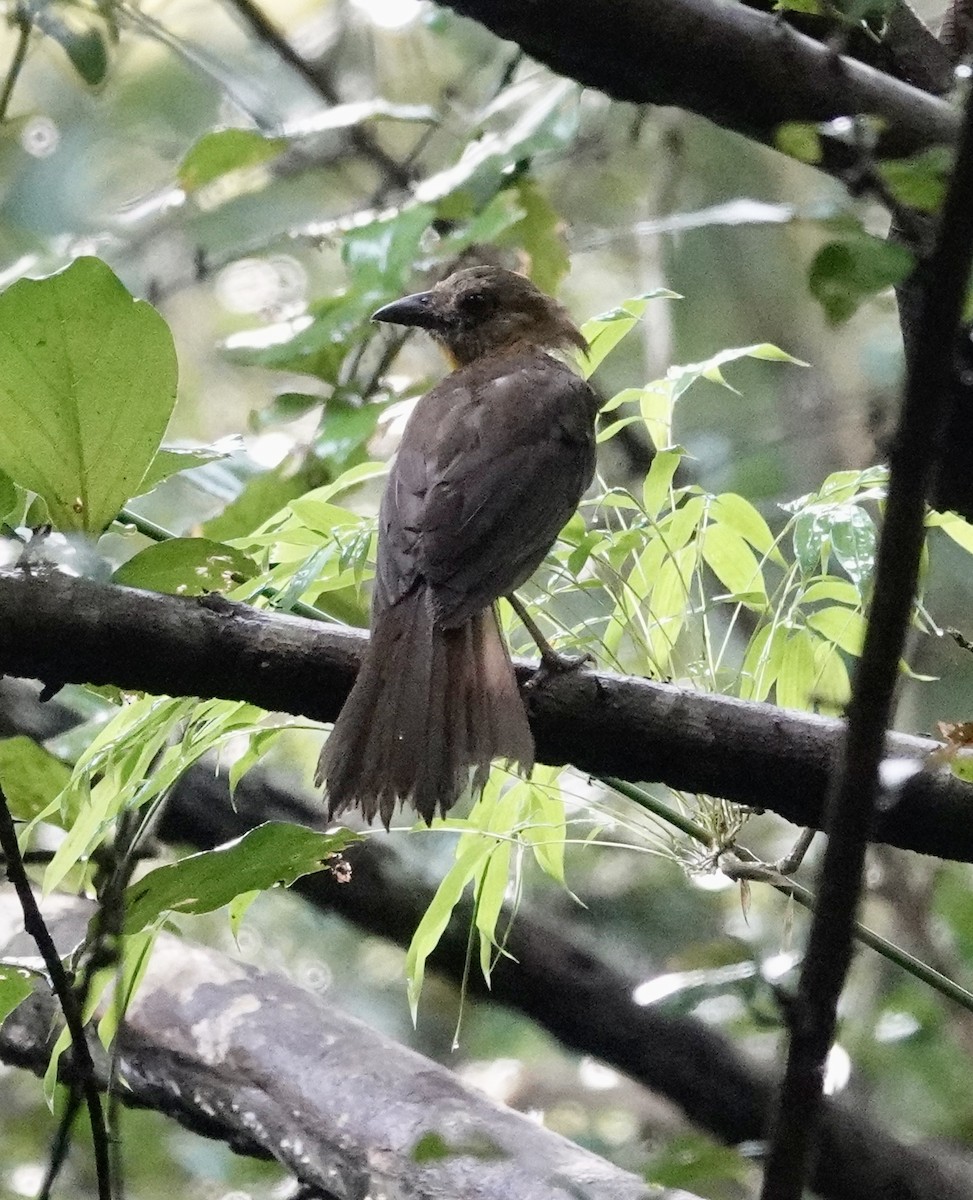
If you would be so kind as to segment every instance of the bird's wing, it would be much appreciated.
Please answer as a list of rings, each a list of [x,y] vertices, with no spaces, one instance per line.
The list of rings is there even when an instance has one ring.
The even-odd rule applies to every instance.
[[[385,606],[406,592],[420,577],[429,583],[437,616],[444,626],[457,625],[524,582],[532,574],[577,505],[594,471],[594,395],[585,383],[563,365],[538,351],[482,362],[455,373],[420,401],[410,421],[382,503],[377,605]]]

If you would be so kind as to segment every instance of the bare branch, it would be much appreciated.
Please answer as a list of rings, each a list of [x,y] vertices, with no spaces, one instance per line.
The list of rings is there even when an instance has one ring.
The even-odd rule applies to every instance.
[[[144,978],[119,1033],[120,1071],[126,1102],[155,1109],[246,1153],[275,1158],[303,1183],[327,1196],[406,1195],[506,1200],[525,1195],[537,1200],[664,1200],[669,1193],[647,1188],[643,1181],[468,1087],[443,1067],[402,1046],[280,976],[261,971],[165,933],[158,940]],[[51,1007],[41,994],[20,1009],[0,1028],[0,1059],[44,1069]],[[89,904],[61,897],[49,918],[53,931],[70,944],[93,911]],[[14,896],[0,892],[0,951],[16,947],[18,912]],[[424,1138],[431,1139],[427,1155],[416,1152]]]
[[[777,128],[784,122],[823,122],[857,113],[870,114],[881,120],[878,157],[910,154],[934,144],[954,142],[959,127],[955,112],[946,103],[853,59],[840,57],[841,86],[835,87],[835,57],[830,49],[798,32],[776,17],[733,2],[719,3],[710,0],[488,0],[444,0],[450,8],[477,21],[559,73],[621,100],[680,107],[701,115],[726,128],[772,145]],[[849,161],[834,146],[822,166],[838,172]]]
[[[0,672],[57,686],[67,683],[107,684],[154,693],[237,699],[323,721],[333,721],[350,689],[367,635],[362,631],[261,611],[215,597],[196,599],[138,591],[54,573],[26,574],[0,571]],[[540,761],[634,781],[659,781],[684,791],[708,793],[758,808],[768,808],[801,826],[819,828],[828,776],[840,753],[841,721],[604,672],[581,671],[551,681],[530,695],[530,715]],[[973,789],[944,771],[923,769],[908,778],[876,817],[872,839],[948,859],[973,862],[973,826],[969,820]],[[889,755],[922,761],[939,743],[895,733],[888,741]],[[522,683],[533,673],[532,664],[518,667]]]

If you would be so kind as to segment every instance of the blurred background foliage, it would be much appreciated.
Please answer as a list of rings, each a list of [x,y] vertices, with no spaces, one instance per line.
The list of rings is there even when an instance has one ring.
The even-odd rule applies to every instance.
[[[0,283],[46,274],[93,254],[162,312],[175,337],[180,384],[166,444],[198,458],[169,460],[160,475],[198,461],[132,502],[95,545],[73,541],[53,550],[83,570],[169,591],[221,580],[229,543],[235,594],[253,599],[269,584],[284,609],[311,602],[339,621],[365,621],[370,533],[381,473],[363,465],[391,453],[410,401],[444,369],[430,343],[368,324],[377,305],[442,275],[451,265],[488,252],[558,293],[580,321],[664,288],[681,297],[636,304],[642,318],[593,377],[605,398],[626,393],[605,419],[598,495],[558,549],[531,592],[562,633],[609,665],[800,706],[840,709],[874,548],[883,438],[897,403],[903,364],[888,261],[857,273],[823,246],[885,232],[883,215],[810,168],[679,112],[628,107],[555,78],[474,24],[417,0],[277,0],[262,13],[245,0],[8,2],[1,46],[9,86],[0,95]],[[413,1031],[406,994],[404,953],[273,890],[254,901],[234,940],[222,913],[180,919],[187,933],[289,974],[550,1125],[652,1180],[723,1200],[753,1195],[756,1173],[746,1151],[721,1148],[690,1129],[675,1110],[599,1064],[568,1055],[528,1021],[488,1005],[465,1003],[458,1048],[452,1048],[461,998],[433,975],[426,982]],[[767,1064],[779,1049],[781,1018],[774,989],[791,981],[804,916],[756,884],[747,898],[671,830],[614,793],[570,774],[559,781],[569,820],[562,886],[559,859],[525,872],[524,898],[595,937],[606,956],[644,970],[644,1001],[700,1016]],[[874,954],[860,953],[845,996],[831,1084],[900,1135],[967,1148],[973,1133],[968,1082],[973,1020]],[[968,870],[880,849],[870,859],[868,922],[960,981],[971,976]],[[939,628],[967,625],[968,535],[933,533],[910,665],[898,723],[919,732],[969,715],[973,667]],[[285,1195],[281,1174],[143,1113],[124,1117],[130,1195],[239,1198]],[[0,1194],[33,1195],[43,1175],[51,1124],[35,1081],[1,1067]],[[321,735],[292,723],[272,740],[260,714],[221,712],[224,764],[247,756],[256,727],[264,766],[286,785],[306,789]],[[634,597],[632,566],[678,509],[695,503],[691,576],[664,616],[690,633],[660,637],[659,563]],[[743,354],[725,366],[730,389],[702,369],[647,390],[674,363],[703,363],[726,348],[774,345],[808,367]],[[404,853],[438,881],[453,863],[454,833],[393,832]],[[747,844],[769,860],[785,851],[796,832],[769,816],[747,820]],[[712,800],[665,796],[714,828],[736,829],[743,817]],[[51,748],[75,760],[104,714],[75,692],[91,723]],[[82,1136],[61,1186],[80,1197],[93,1185]],[[697,533],[708,525],[738,530],[731,567]],[[672,417],[675,453],[656,455],[647,435]],[[209,542],[153,552],[160,529]],[[29,525],[31,497],[11,493],[10,513]],[[667,405],[692,375],[692,388],[672,415]],[[820,614],[844,605],[843,626]],[[658,509],[647,516],[646,474]]]

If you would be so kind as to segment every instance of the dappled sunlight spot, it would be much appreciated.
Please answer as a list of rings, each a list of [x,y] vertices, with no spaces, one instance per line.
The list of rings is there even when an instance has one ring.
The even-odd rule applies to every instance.
[[[391,30],[403,28],[415,21],[423,10],[422,0],[352,0],[353,6],[365,14],[372,23],[381,28]]]
[[[268,259],[251,257],[240,259],[221,270],[216,279],[215,290],[218,300],[228,311],[242,313],[258,313],[298,303],[303,307],[307,285],[307,274],[304,268],[295,258],[285,255],[278,255]]]
[[[715,892],[724,891],[737,886],[737,882],[719,870],[708,870],[710,871],[689,874],[689,879],[692,885],[701,891]]]
[[[182,207],[186,201],[186,194],[180,187],[170,187],[122,204],[114,215],[114,220],[121,225],[132,226],[137,225],[151,218]]]
[[[875,1026],[874,1036],[876,1041],[885,1043],[901,1041],[911,1037],[921,1029],[920,1023],[913,1014],[902,1011],[890,1011],[882,1014]]]
[[[632,1000],[636,1005],[647,1006],[689,989],[705,986],[709,988],[735,983],[753,977],[757,971],[756,965],[750,960],[710,969],[700,969],[664,974],[645,981],[633,989]]]
[[[741,1019],[746,1016],[747,1010],[740,997],[727,993],[721,995],[708,997],[700,1001],[692,1010],[692,1015],[708,1025],[721,1026],[728,1024],[731,1020]]]
[[[227,337],[222,344],[224,350],[258,350],[287,343],[313,324],[313,319],[308,313],[303,315],[271,324],[259,329],[242,331]]]
[[[31,157],[42,158],[50,156],[58,149],[61,137],[60,131],[56,123],[48,116],[38,115],[31,118],[24,124],[20,136],[20,141],[23,148]]]
[[[629,1144],[639,1135],[639,1122],[635,1113],[627,1110],[616,1108],[599,1115],[594,1122],[595,1132],[610,1146],[621,1146]]]
[[[618,1086],[621,1081],[621,1077],[618,1072],[601,1062],[589,1056],[584,1056],[578,1064],[578,1074],[581,1084],[590,1090],[601,1091],[609,1090]]]
[[[835,1095],[846,1087],[851,1077],[851,1060],[846,1050],[836,1042],[831,1048],[826,1059],[823,1089],[825,1095]]]
[[[521,1084],[523,1073],[523,1063],[517,1058],[498,1058],[493,1060],[472,1062],[463,1067],[459,1073],[465,1082],[498,1102],[508,1103],[512,1100]]]
[[[293,449],[295,444],[294,438],[288,434],[281,431],[269,431],[251,440],[247,447],[250,456],[254,463],[267,470],[271,469],[279,465]]]
[[[10,1171],[7,1177],[7,1185],[12,1192],[18,1195],[33,1196],[37,1194],[41,1187],[46,1175],[46,1165],[39,1163],[21,1164]]]
[[[923,761],[918,759],[901,756],[883,759],[879,765],[880,792],[876,804],[878,811],[888,811],[900,801],[905,784],[925,768]]]
[[[801,956],[795,951],[787,951],[768,956],[762,961],[760,969],[764,978],[769,981],[775,981],[783,977],[791,971],[800,961]]]

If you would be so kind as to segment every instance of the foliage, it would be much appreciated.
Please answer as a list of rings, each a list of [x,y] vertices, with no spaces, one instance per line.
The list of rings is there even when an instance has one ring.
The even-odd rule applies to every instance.
[[[595,99],[515,63],[490,91],[474,45],[463,44],[467,89],[446,120],[439,105],[375,98],[277,120],[249,119],[254,93],[242,73],[225,75],[190,40],[176,38],[138,10],[110,3],[31,4],[31,29],[68,59],[80,88],[111,82],[120,27],[150,38],[207,78],[218,98],[202,128],[179,128],[155,194],[141,198],[151,219],[112,214],[90,243],[21,244],[5,225],[0,299],[0,513],[10,558],[65,562],[114,583],[196,596],[214,591],[261,606],[364,625],[374,558],[374,500],[386,469],[384,459],[411,401],[434,370],[412,345],[369,324],[374,308],[486,250],[557,292],[577,259],[569,255],[564,215],[581,183],[610,211],[622,177],[573,160],[615,135],[622,122],[615,108],[602,128]],[[598,437],[609,459],[628,439],[653,448],[651,467],[639,479],[600,479],[531,585],[531,611],[563,648],[593,651],[600,665],[759,702],[840,715],[849,696],[849,674],[861,649],[886,482],[885,469],[835,470],[780,505],[748,490],[740,472],[722,483],[703,482],[691,447],[695,411],[720,402],[741,427],[757,423],[745,414],[754,388],[771,394],[801,360],[760,338],[711,335],[698,313],[721,309],[741,284],[736,264],[716,272],[720,281],[689,275],[686,301],[656,281],[583,326],[591,349],[578,368],[612,397],[605,403]],[[192,763],[225,770],[232,790],[254,766],[272,770],[302,725],[247,704],[119,694],[110,688],[73,699],[91,719],[48,749],[23,736],[0,740],[0,782],[27,848],[53,846],[42,884],[105,898],[106,860],[127,880],[117,964],[94,972],[85,1011],[108,1045],[158,931],[175,914],[205,926],[206,913],[225,908],[236,935],[252,900],[306,872],[332,868],[356,834],[267,823],[229,846],[154,864],[131,879],[140,850],[174,784]],[[712,873],[713,850],[739,837],[750,815],[709,796],[665,795],[674,817],[696,822],[708,840],[705,855],[691,848],[675,820],[633,812],[605,783],[539,767],[529,781],[497,769],[465,812],[411,834],[442,872],[407,956],[408,1001],[416,1017],[428,961],[464,896],[472,896],[469,961],[487,979],[505,953],[506,931],[529,887],[563,894],[592,869],[569,846],[599,846],[616,861],[627,850],[690,874]],[[174,341],[158,310],[132,295],[147,293],[167,310],[168,293],[185,287],[164,273],[160,281],[132,266],[154,239],[178,229],[194,246],[193,285],[248,256],[295,253],[310,282],[298,301],[276,293],[268,302],[222,317],[219,371],[246,378],[262,404],[238,427],[246,448],[211,443],[198,421],[190,444],[161,444],[177,402]],[[811,235],[801,248],[800,278],[833,327],[877,307],[871,304],[913,269],[907,251],[874,235],[868,214],[845,197],[793,208],[785,223]],[[753,1031],[780,1026],[758,968],[736,942],[677,951],[697,957],[664,1001],[682,1012],[730,1001],[735,1021]],[[701,1139],[669,1140],[644,1166],[648,1179],[673,1186],[746,1185],[746,1163]],[[878,162],[881,183],[898,203],[935,213],[950,156],[943,147],[906,161]],[[657,318],[701,330],[679,343],[677,358],[693,360],[658,373],[644,368],[642,329]],[[374,130],[415,150],[409,189],[390,190],[366,145]],[[820,163],[838,129],[791,122],[778,130],[777,146],[804,164]],[[902,981],[873,1001],[877,1019],[945,1020]],[[0,963],[0,1019],[29,996],[35,963]],[[969,525],[947,514],[930,514],[930,545],[973,554]],[[955,1062],[922,1068],[912,1032],[903,1038],[915,1074],[938,1072],[951,1096],[963,1095]],[[937,900],[953,930],[967,914],[955,870]],[[787,945],[791,915],[776,913],[759,937]],[[286,437],[287,453],[270,465],[255,452],[262,438]],[[183,387],[205,393],[191,351],[182,354]],[[842,6],[850,28],[875,19],[875,5]],[[501,610],[506,631],[517,650],[531,647],[511,611]],[[686,902],[669,893],[641,906],[664,914]],[[880,1063],[891,1052],[875,1035],[862,1054]],[[293,202],[303,186],[314,194],[313,220]],[[121,1002],[105,1011],[104,995],[118,973]],[[916,628],[938,633],[921,602]],[[779,7],[817,14],[822,6],[797,2]],[[433,1142],[416,1149],[429,1158],[445,1152]],[[50,1062],[51,1096],[63,1033]],[[82,964],[95,935],[71,957]]]

